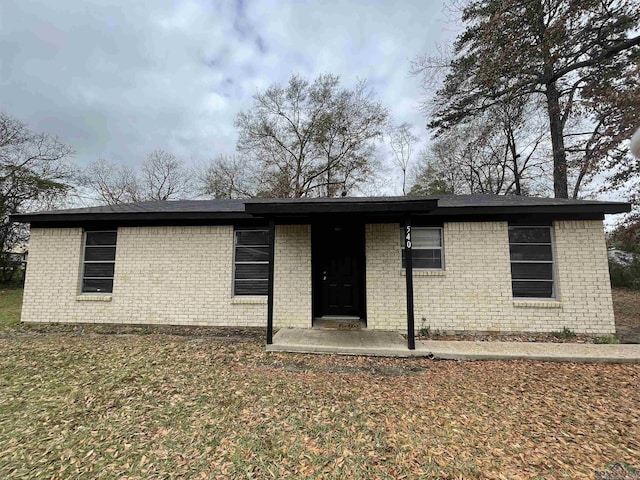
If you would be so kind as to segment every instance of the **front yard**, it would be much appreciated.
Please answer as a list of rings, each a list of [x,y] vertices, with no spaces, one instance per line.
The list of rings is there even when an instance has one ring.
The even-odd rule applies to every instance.
[[[623,461],[640,468],[640,365],[587,365],[523,362],[469,362],[266,354],[261,331],[225,338],[219,329],[178,336],[173,333],[108,333],[108,328],[12,328],[0,334],[0,478],[505,478],[591,478],[609,462]]]

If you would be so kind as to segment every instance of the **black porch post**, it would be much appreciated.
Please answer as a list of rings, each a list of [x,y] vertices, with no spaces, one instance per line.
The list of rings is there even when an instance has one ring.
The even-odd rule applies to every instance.
[[[411,350],[415,350],[415,339],[414,316],[413,287],[413,276],[412,253],[411,228],[411,218],[406,216],[404,224],[404,236],[405,258],[406,291],[407,307],[407,328],[408,348]]]
[[[274,219],[269,219],[269,253],[268,276],[268,295],[267,328],[267,337],[266,342],[268,345],[273,343],[273,316],[274,294],[274,268],[275,246],[275,223]]]

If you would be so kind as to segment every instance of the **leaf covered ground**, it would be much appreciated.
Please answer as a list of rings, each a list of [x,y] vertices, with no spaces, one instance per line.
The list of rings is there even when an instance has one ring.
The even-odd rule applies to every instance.
[[[152,334],[107,334],[91,331],[21,330],[0,336],[0,478],[506,478],[593,478],[593,472],[616,460],[640,467],[640,365],[587,365],[523,362],[467,362],[278,354],[265,353],[260,337]]]

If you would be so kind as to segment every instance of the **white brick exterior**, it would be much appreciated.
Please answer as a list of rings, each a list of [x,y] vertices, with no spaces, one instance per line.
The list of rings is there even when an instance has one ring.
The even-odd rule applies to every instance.
[[[233,264],[233,226],[182,226],[177,227],[122,227],[118,229],[113,295],[107,297],[98,295],[80,295],[82,246],[83,236],[81,228],[32,228],[22,316],[24,322],[68,322],[236,326],[266,326],[266,297],[234,297],[232,286]],[[308,226],[277,226],[274,299],[274,326],[311,326],[311,280],[310,231]]]
[[[234,297],[232,290],[233,258],[233,226],[182,226],[178,227],[119,227],[113,295],[80,295],[82,236],[81,228],[32,228],[22,319],[27,322],[62,322],[243,326],[266,326],[266,297]],[[552,331],[566,327],[581,333],[605,334],[615,332],[602,221],[563,221],[554,223],[555,268],[559,297],[557,301],[514,301],[511,292],[507,222],[445,223],[444,228],[445,269],[441,272],[414,271],[414,289],[416,329],[428,325],[432,330],[527,331]],[[406,330],[406,304],[405,277],[401,267],[400,232],[398,223],[366,225],[366,292],[368,329]],[[310,327],[312,314],[311,277],[311,235],[309,225],[277,225],[276,230],[274,304],[274,327]]]
[[[428,325],[432,330],[457,331],[547,332],[561,330],[565,327],[579,333],[604,334],[615,332],[614,320],[603,227],[601,221],[562,221],[554,223],[554,235],[555,267],[558,295],[557,301],[525,301],[513,299],[511,289],[508,225],[504,222],[444,223],[444,271],[414,271],[414,305],[416,330]],[[396,224],[376,224],[366,226],[367,316],[369,328],[406,330],[406,280],[401,267],[401,247],[400,226]]]

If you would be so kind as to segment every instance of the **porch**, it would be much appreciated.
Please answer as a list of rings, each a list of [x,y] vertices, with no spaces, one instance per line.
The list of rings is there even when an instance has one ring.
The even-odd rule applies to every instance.
[[[394,345],[399,341],[404,349],[415,350],[413,290],[412,224],[414,220],[423,222],[441,224],[441,219],[423,220],[437,205],[437,200],[432,198],[402,198],[392,200],[376,198],[363,199],[351,198],[340,199],[268,200],[255,200],[245,203],[246,213],[265,219],[269,226],[268,233],[269,240],[267,288],[267,345],[273,344],[274,314],[274,300],[276,244],[276,225],[310,225],[310,234],[311,325],[317,328],[336,319],[346,319],[360,327],[369,326],[367,310],[367,296],[376,295],[367,290],[367,256],[364,251],[371,245],[366,239],[365,229],[376,224],[394,224],[403,226],[404,233],[402,262],[404,273],[402,297],[406,297],[406,338],[398,335],[393,338]],[[353,335],[347,336],[357,343],[357,337]],[[405,310],[399,304],[394,311]],[[377,285],[371,288],[381,289],[385,286]],[[288,268],[285,275],[295,270]],[[368,260],[375,262],[373,254]],[[398,257],[398,269],[401,263]]]

